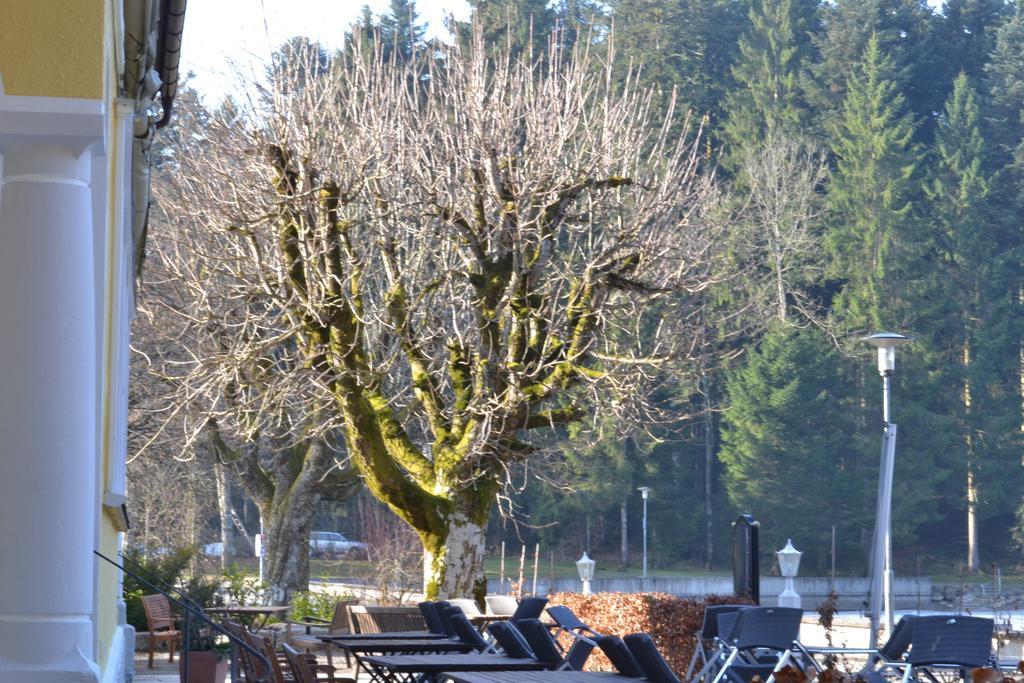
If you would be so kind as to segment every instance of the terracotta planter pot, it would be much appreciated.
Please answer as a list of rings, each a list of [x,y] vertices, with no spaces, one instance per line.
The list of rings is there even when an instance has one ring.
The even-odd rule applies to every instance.
[[[186,681],[184,671],[184,654],[179,660],[179,675],[181,683],[224,683],[226,679],[229,665],[229,659],[220,657],[217,652],[203,651],[197,651],[188,653],[189,663],[189,669],[188,680]]]

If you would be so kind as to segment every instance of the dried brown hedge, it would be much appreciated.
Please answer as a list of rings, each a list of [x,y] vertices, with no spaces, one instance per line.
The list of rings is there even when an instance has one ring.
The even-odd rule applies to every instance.
[[[665,593],[599,593],[588,595],[573,593],[559,593],[549,596],[549,605],[567,605],[586,623],[599,633],[622,636],[629,633],[644,632],[650,635],[672,669],[682,677],[693,653],[694,635],[702,624],[704,607],[709,604],[746,604],[750,601],[730,596],[708,596],[703,600],[688,599]],[[600,650],[595,650],[588,661],[586,670],[612,670],[612,666]]]

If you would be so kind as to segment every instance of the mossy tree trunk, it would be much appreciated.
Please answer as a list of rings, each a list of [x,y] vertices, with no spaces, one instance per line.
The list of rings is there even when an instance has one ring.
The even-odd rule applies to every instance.
[[[264,443],[241,449],[233,449],[216,429],[216,423],[211,421],[217,454],[222,461],[232,463],[243,487],[256,503],[263,523],[264,539],[264,575],[272,604],[287,605],[294,593],[309,590],[309,540],[314,511],[322,496],[341,501],[350,494],[357,480],[352,470],[337,470],[332,452],[322,438],[315,438],[269,452]]]

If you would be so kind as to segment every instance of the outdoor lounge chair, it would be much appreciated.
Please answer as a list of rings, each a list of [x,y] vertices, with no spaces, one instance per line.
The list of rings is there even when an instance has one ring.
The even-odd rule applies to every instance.
[[[418,603],[418,607],[424,620],[427,624],[427,628],[430,632],[447,635],[445,632],[444,626],[436,610],[437,601],[423,601]]]
[[[560,630],[576,638],[584,637],[594,641],[604,635],[597,632],[588,625],[581,621],[570,607],[562,605],[547,607],[546,612]]]
[[[582,637],[576,640],[567,652],[563,655],[545,624],[536,618],[521,619],[518,623],[508,625],[518,629],[534,654],[537,660],[549,664],[553,670],[562,670],[567,669],[581,672],[585,663],[595,646],[594,641]]]
[[[141,599],[147,620],[147,627],[149,632],[148,649],[148,668],[153,668],[153,661],[156,642],[162,641],[168,643],[169,663],[174,661],[175,644],[181,638],[181,633],[177,627],[177,620],[172,612],[169,599],[165,595],[159,594],[144,595]]]
[[[719,616],[727,614],[734,614],[744,606],[740,605],[705,605],[701,628],[695,635],[694,652],[684,677],[688,681],[702,679],[713,672],[717,655],[721,653],[722,643],[719,634]],[[723,625],[731,626],[728,619],[723,621]]]
[[[642,668],[621,637],[611,635],[598,637],[597,644],[618,672],[624,676],[636,678],[643,678],[645,674]]]
[[[912,615],[905,615],[898,621],[886,642],[876,649],[864,648],[820,647],[804,648],[813,657],[824,656],[828,658],[851,655],[867,655],[867,661],[857,675],[869,683],[882,683],[889,679],[902,677],[902,667],[911,644],[913,633],[913,625],[917,617]]]
[[[531,659],[535,658],[534,654],[526,640],[515,626],[507,622],[496,622],[489,625],[487,629],[506,656],[514,658]]]
[[[626,634],[623,640],[629,650],[643,672],[645,678],[652,683],[680,683],[679,679],[671,669],[649,635],[645,633]]]
[[[445,601],[439,604],[436,610],[443,624],[445,631],[453,638],[458,638],[459,636],[456,630],[454,623],[457,618],[468,621],[468,618],[460,608],[452,605]]]
[[[448,610],[454,610],[455,613],[449,613],[449,619],[457,637],[461,642],[472,645],[477,653],[494,653],[494,648],[492,644],[487,642],[478,630],[473,625],[465,614],[458,607],[452,607]]]
[[[548,601],[547,597],[528,597],[522,599],[519,603],[516,609],[509,619],[513,624],[517,624],[526,619],[536,619],[541,616]]]
[[[734,624],[726,637],[722,624],[728,621],[729,613],[719,615],[719,627],[726,648],[724,660],[713,678],[713,683],[719,683],[727,678],[734,683],[747,683],[755,674],[767,683],[773,683],[773,673],[792,661],[803,613],[802,609],[781,607],[747,607],[738,611]]]
[[[934,673],[940,670],[953,670],[959,672],[959,677],[964,680],[970,680],[970,671],[976,668],[995,667],[995,661],[992,653],[993,621],[987,617],[943,616],[919,616],[914,620],[911,637],[911,647],[905,664],[891,666],[901,666],[904,670],[902,678],[903,683],[917,678],[918,674],[925,674],[929,680],[935,680]]]

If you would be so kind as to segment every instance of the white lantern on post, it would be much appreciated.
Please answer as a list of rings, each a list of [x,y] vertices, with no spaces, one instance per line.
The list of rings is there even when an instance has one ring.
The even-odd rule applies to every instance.
[[[594,576],[596,562],[592,559],[584,552],[581,558],[575,562],[579,576],[582,582],[582,594],[591,594],[591,589],[590,584]]]
[[[785,588],[778,598],[778,606],[801,608],[801,597],[795,592],[793,579],[797,575],[802,554],[792,545],[791,540],[787,538],[787,544],[783,549],[776,552],[780,571],[785,580]]]

